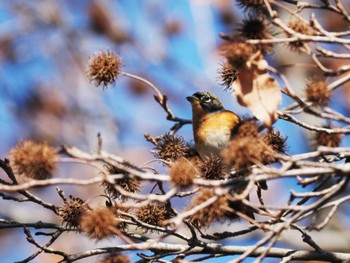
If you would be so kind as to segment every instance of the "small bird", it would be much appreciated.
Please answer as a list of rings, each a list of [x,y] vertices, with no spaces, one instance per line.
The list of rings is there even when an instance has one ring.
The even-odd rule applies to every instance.
[[[225,110],[223,105],[217,97],[211,93],[206,91],[194,93],[192,96],[185,97],[192,104],[192,121],[195,147],[199,155],[203,160],[211,155],[219,156],[221,151],[226,145],[232,137],[241,122],[240,117],[231,111]]]
[[[222,103],[216,96],[211,93],[206,91],[194,93],[192,96],[185,97],[192,104],[192,121],[195,147],[202,160],[204,160],[212,155],[219,156],[221,151],[237,132],[238,127],[241,123],[240,117],[231,111],[225,109]],[[254,219],[254,215],[251,209],[246,208],[239,202],[233,202],[232,204],[234,208],[244,213]],[[268,189],[265,181],[260,183],[262,189]],[[226,170],[230,170],[228,166]]]

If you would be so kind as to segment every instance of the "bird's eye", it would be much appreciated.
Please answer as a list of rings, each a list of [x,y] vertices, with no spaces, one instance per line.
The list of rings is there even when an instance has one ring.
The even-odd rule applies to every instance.
[[[202,99],[203,102],[210,102],[211,100],[212,99],[208,96],[203,96]]]

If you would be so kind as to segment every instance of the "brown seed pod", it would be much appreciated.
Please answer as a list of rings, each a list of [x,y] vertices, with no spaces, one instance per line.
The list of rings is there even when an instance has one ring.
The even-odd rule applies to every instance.
[[[121,69],[123,64],[121,59],[118,55],[108,49],[107,51],[102,51],[93,55],[89,60],[87,74],[90,80],[94,82],[96,86],[102,85],[103,88],[107,87],[107,86],[115,83],[121,73]]]
[[[173,135],[168,133],[164,135],[157,139],[157,147],[153,150],[155,150],[155,157],[158,158],[163,159],[163,160],[172,162],[182,157],[186,157],[190,149],[189,145],[187,144],[181,136],[175,135]]]
[[[170,164],[169,176],[171,177],[171,182],[174,187],[183,188],[187,188],[192,186],[193,184],[193,179],[199,174],[194,163],[193,163],[187,159],[183,158],[182,158]]]
[[[38,143],[31,141],[22,141],[16,145],[16,147],[10,150],[9,157],[10,165],[13,170],[14,174],[23,178],[41,180],[51,177],[54,172],[56,168],[57,153],[57,149],[53,148],[45,143]]]
[[[119,233],[117,229],[119,222],[116,217],[114,209],[106,207],[102,207],[90,211],[85,213],[81,216],[80,225],[81,230],[89,236],[90,238],[99,240],[110,237]]]
[[[58,210],[58,214],[61,219],[63,225],[70,228],[76,229],[78,228],[80,224],[81,216],[85,213],[90,210],[90,208],[83,200],[78,197],[69,196],[69,200],[65,200],[63,206],[59,207]]]

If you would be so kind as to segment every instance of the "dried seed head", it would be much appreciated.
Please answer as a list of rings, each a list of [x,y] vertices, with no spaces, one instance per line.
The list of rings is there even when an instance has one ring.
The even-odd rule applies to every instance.
[[[282,134],[278,131],[272,130],[270,131],[269,131],[263,135],[263,139],[267,145],[270,145],[275,152],[284,153],[285,153],[287,147],[286,144],[287,137],[282,136]]]
[[[47,145],[46,143],[38,143],[31,141],[22,141],[16,145],[16,147],[10,150],[9,157],[10,165],[15,175],[25,178],[30,179],[43,180],[49,178],[54,172],[56,168],[57,153],[57,149]]]
[[[114,187],[116,185],[131,193],[139,192],[141,187],[141,183],[139,179],[135,178],[125,178],[121,179],[116,179],[114,180],[114,184],[112,184],[108,182],[103,182],[102,185],[107,196],[108,196],[113,199],[122,198],[122,199],[126,198]],[[125,174],[125,172],[112,165],[106,166],[106,167],[109,174]]]
[[[317,146],[335,147],[339,147],[342,138],[341,134],[330,134],[323,132],[317,132],[316,135],[316,142]]]
[[[93,55],[89,60],[87,73],[90,80],[94,82],[96,86],[100,86],[102,84],[103,88],[107,87],[108,85],[113,84],[118,78],[121,73],[122,63],[121,59],[118,55],[111,51],[107,50],[108,51],[102,51]]]
[[[332,95],[332,90],[328,89],[328,85],[324,78],[320,77],[314,77],[307,83],[306,87],[305,92],[307,100],[314,103],[318,105],[327,105]]]
[[[246,12],[251,13],[260,13],[265,9],[264,0],[237,0],[237,4]]]
[[[129,257],[128,255],[124,255],[119,253],[110,253],[104,257],[100,263],[129,263],[131,262]]]
[[[155,152],[155,157],[158,158],[162,159],[166,161],[170,161],[172,162],[182,157],[186,157],[190,149],[189,145],[186,143],[182,137],[177,135],[173,135],[168,133],[162,136],[157,140],[158,146],[154,149],[156,153]]]
[[[203,160],[201,169],[203,177],[210,180],[221,180],[225,178],[225,168],[222,160],[223,159],[218,156],[210,155],[210,156],[206,158]]]
[[[290,20],[287,25],[288,27],[298,33],[306,35],[313,35],[314,33],[314,31],[309,24],[301,20],[295,20]],[[288,43],[289,47],[293,50],[298,51],[304,46],[305,41],[293,41],[295,42],[290,42]],[[292,37],[292,35],[288,33],[285,34],[289,37]]]
[[[170,219],[170,215],[168,210],[165,204],[163,203],[158,203],[154,202],[156,203],[151,203],[138,209],[136,213],[137,218],[142,221],[148,224],[159,226],[162,226],[164,220]]]
[[[181,158],[170,165],[169,175],[171,178],[171,183],[174,187],[183,188],[187,188],[192,186],[193,184],[193,180],[198,174],[198,172],[195,166],[195,164],[184,158]]]
[[[262,16],[250,15],[248,18],[243,20],[243,22],[238,29],[239,35],[245,39],[269,39],[271,38],[271,34],[269,30],[269,27],[265,20],[266,19]],[[259,44],[254,46],[256,50],[259,50],[266,53],[270,51],[272,46],[271,44]]]
[[[247,19],[244,19],[238,30],[241,36],[247,39],[267,39],[271,38],[271,34],[270,34],[268,26],[262,16],[254,16],[250,15]]]
[[[65,200],[63,206],[59,207],[58,210],[58,214],[61,220],[63,225],[70,228],[77,229],[79,226],[81,218],[81,216],[85,213],[90,210],[90,207],[81,199],[77,197],[74,197],[70,195],[69,200]]]
[[[230,63],[227,61],[225,61],[222,65],[221,63],[221,67],[218,71],[219,75],[219,80],[222,82],[219,84],[225,88],[225,90],[230,90],[233,83],[237,78],[238,76],[238,72],[236,68]]]
[[[225,56],[227,60],[232,66],[238,70],[243,66],[244,66],[248,59],[254,54],[254,50],[253,46],[245,43],[235,42],[233,42],[223,46],[224,57]]]
[[[193,214],[189,219],[193,224],[199,228],[208,226],[214,222],[219,221],[217,222],[222,222],[226,219],[226,215],[229,210],[229,204],[228,199],[224,196],[220,196],[214,202]],[[192,199],[190,205],[186,210],[190,210],[206,201],[211,198],[215,196],[214,190],[204,188],[206,189],[201,189],[199,194]]]
[[[81,217],[80,226],[81,230],[85,233],[91,238],[100,240],[117,234],[117,229],[119,222],[116,217],[114,210],[106,207],[102,207],[94,210],[90,210],[89,212],[84,213]]]
[[[243,119],[237,128],[237,132],[236,137],[250,137],[257,138],[259,134],[258,128],[259,128],[255,120],[249,119],[243,120],[245,119]]]
[[[232,167],[237,171],[244,170],[250,167],[251,165],[259,163],[270,163],[274,161],[273,152],[271,146],[266,144],[261,137],[256,138],[252,137],[242,137],[244,138],[235,139],[230,142],[227,146],[221,153],[225,164]]]
[[[261,16],[251,16],[247,19],[244,19],[243,22],[238,30],[239,34],[239,35],[245,39],[270,39],[271,37],[270,29],[263,16],[259,15]],[[273,44],[258,44],[254,45],[254,50],[259,50],[264,53],[268,53],[271,51],[272,45]]]

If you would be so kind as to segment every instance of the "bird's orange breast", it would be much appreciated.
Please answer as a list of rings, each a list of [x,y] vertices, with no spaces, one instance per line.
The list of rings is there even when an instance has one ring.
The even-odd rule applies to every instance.
[[[209,113],[202,117],[197,123],[193,123],[194,132],[194,136],[197,150],[201,156],[208,155],[212,154],[217,155],[230,139],[232,131],[239,123],[240,121],[239,117],[231,111],[219,111],[221,112]]]

